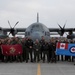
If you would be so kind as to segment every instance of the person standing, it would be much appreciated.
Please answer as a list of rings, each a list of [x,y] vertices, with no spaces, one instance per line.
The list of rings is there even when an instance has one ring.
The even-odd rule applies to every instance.
[[[42,55],[43,47],[42,47],[45,42],[44,36],[42,36],[40,42],[41,47],[40,50],[40,57],[42,60]]]
[[[47,55],[47,62],[49,62],[49,45],[47,41],[45,41],[45,44],[44,42],[42,46],[43,50],[43,62],[45,62],[46,58]]]
[[[30,37],[28,38],[27,39],[25,43],[26,49],[26,54],[27,52],[26,57],[26,62],[28,62],[29,56],[30,53],[30,59],[32,63],[33,61],[32,53],[33,51],[33,41]]]
[[[37,38],[36,40],[33,47],[34,49],[34,62],[37,62],[35,61],[39,62],[40,61],[39,57],[40,51],[40,44]]]
[[[52,55],[51,58],[51,62],[55,62],[56,64],[56,53],[55,55],[56,47],[56,43],[54,39],[52,40],[51,41],[51,51]]]
[[[26,38],[22,38],[21,42],[23,50],[22,57],[24,62],[26,59],[26,45],[25,47]]]

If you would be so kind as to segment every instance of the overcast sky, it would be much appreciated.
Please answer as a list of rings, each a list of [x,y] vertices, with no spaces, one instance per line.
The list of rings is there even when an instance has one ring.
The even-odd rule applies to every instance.
[[[69,27],[74,28],[75,26],[75,0],[0,0],[0,26],[4,28],[6,27],[10,27],[9,26],[7,21],[9,20],[12,26],[13,27],[16,22],[19,21],[19,23],[16,27],[16,28],[20,27],[22,28],[26,27],[25,28],[32,24],[32,23],[36,22],[36,15],[38,11],[40,18],[41,19],[39,19],[41,23],[42,23],[48,27],[51,28],[58,28],[57,22],[58,23],[59,23],[62,27],[67,19],[66,28]]]

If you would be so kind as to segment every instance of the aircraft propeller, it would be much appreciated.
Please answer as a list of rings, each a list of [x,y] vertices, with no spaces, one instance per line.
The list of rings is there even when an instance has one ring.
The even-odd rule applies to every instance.
[[[58,24],[59,28],[60,27],[60,31],[58,33],[61,35],[59,36],[63,36],[63,35],[65,31],[66,21],[63,27],[61,27],[62,26]],[[66,33],[65,33],[66,35],[68,34]]]
[[[20,21],[16,22],[16,23],[13,28],[12,25],[11,27],[9,20],[8,23],[10,27],[10,31],[9,35],[12,34],[12,36],[15,36],[16,32],[15,34],[15,28],[16,26],[19,22]]]

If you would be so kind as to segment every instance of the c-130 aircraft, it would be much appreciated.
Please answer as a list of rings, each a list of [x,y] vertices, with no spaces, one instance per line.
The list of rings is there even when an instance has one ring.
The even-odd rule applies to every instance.
[[[19,21],[15,24],[13,28],[11,26],[9,20],[8,23],[10,27],[11,28],[0,28],[0,33],[3,35],[0,35],[0,38],[4,37],[5,39],[7,36],[7,32],[9,32],[9,36],[11,33],[13,37],[14,36],[20,32],[24,32],[22,33],[21,34],[24,35],[26,36],[24,37],[31,37],[34,42],[36,40],[34,39],[39,39],[40,40],[43,35],[44,37],[48,42],[50,39],[50,35],[56,35],[56,33],[52,33],[52,32],[56,32],[61,36],[63,36],[64,32],[69,32],[69,35],[68,33],[67,38],[71,39],[75,38],[75,34],[74,36],[73,31],[75,31],[75,28],[65,28],[66,22],[62,28],[58,23],[59,28],[48,28],[43,24],[39,22],[39,15],[37,12],[37,22],[31,24],[29,27],[25,28],[15,28],[15,27],[19,22]],[[19,34],[19,35],[20,35],[20,34]]]

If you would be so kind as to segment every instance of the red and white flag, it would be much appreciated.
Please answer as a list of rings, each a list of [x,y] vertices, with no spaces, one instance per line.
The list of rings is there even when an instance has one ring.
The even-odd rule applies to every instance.
[[[68,44],[66,43],[57,43],[57,48],[60,49],[68,49]]]

